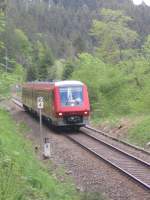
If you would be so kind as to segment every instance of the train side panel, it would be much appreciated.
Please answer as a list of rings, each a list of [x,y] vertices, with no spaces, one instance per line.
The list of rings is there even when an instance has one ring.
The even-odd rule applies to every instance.
[[[24,106],[30,110],[34,111],[35,112],[39,113],[39,111],[37,107],[37,98],[41,96],[43,97],[44,105],[44,109],[42,109],[42,115],[50,119],[54,119],[55,117],[55,108],[53,87],[48,89],[43,89],[39,88],[34,85],[33,85],[29,87],[26,85],[24,85],[22,91],[22,101]]]
[[[22,90],[22,99],[23,105],[29,108],[32,108],[32,98],[33,92],[31,87],[23,87]]]

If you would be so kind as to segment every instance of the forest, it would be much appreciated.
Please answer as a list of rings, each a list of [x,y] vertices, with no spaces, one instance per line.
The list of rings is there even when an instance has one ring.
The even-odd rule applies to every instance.
[[[130,139],[143,145],[150,140],[149,132],[150,128],[149,122],[150,118],[150,15],[150,8],[144,4],[136,7],[131,0],[66,0],[1,0],[0,5],[0,95],[0,99],[9,96],[9,89],[12,84],[38,80],[44,81],[74,79],[83,81],[87,84],[90,98],[92,120],[95,124],[104,121],[110,121],[110,123],[125,118],[132,120],[136,118],[135,122],[136,126],[131,131]],[[137,134],[135,139],[135,131]]]
[[[91,109],[90,116],[90,125],[100,129],[127,142],[143,148],[149,152],[150,136],[150,21],[150,8],[144,3],[138,6],[134,5],[132,0],[22,0],[0,0],[0,199],[7,200],[50,200],[48,199],[63,200],[104,200],[103,193],[91,193],[79,191],[70,177],[73,175],[73,171],[66,171],[65,167],[65,162],[59,158],[59,162],[63,167],[57,166],[53,161],[55,157],[51,159],[42,161],[40,157],[35,151],[37,148],[38,130],[29,126],[24,117],[20,117],[24,112],[16,110],[15,106],[10,108],[11,100],[11,96],[16,86],[21,86],[23,82],[32,81],[75,80],[79,80],[85,83],[88,87]],[[88,159],[92,165],[89,171],[87,165],[81,160],[85,168],[81,170],[77,169],[72,161],[74,158],[80,166],[79,158],[64,153],[69,151],[62,148],[56,151],[62,151],[60,155],[64,154],[66,161],[70,157],[70,163],[76,171],[78,171],[81,178],[90,183],[95,179],[84,179],[85,174],[84,170],[95,175],[94,164]],[[118,184],[117,189],[121,191],[121,195],[118,199],[125,198],[123,188],[125,184],[121,176],[120,182],[116,175],[113,175]],[[102,179],[99,183],[106,188],[107,192],[113,190],[112,185],[106,187],[106,182],[103,171],[101,173]],[[31,129],[35,129],[36,140],[31,137]],[[52,150],[55,143],[57,149],[57,145],[50,136],[52,143]],[[112,172],[106,168],[107,176]],[[30,120],[27,116],[30,122],[38,124],[35,120]],[[18,117],[23,119],[19,120],[15,115],[17,111]],[[60,134],[52,134],[58,136],[62,140]],[[5,109],[2,105],[7,105]],[[134,190],[139,195],[139,191]],[[116,189],[113,192],[115,195]]]

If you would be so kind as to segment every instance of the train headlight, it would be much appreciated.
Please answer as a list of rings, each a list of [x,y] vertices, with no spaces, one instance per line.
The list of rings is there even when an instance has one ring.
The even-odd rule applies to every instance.
[[[59,114],[58,112],[58,116],[62,117],[60,116],[64,115],[60,112]]]

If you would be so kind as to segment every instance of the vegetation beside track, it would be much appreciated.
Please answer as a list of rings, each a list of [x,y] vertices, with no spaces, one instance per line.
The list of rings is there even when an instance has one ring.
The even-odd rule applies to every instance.
[[[106,132],[110,130],[112,135],[113,133],[115,137],[119,137],[119,139],[124,140],[130,143],[147,149],[148,151],[149,147],[147,145],[150,140],[150,115],[146,115],[142,114],[144,115],[136,115],[116,116],[116,115],[104,118],[99,119],[98,117],[94,117],[91,121],[92,125],[97,127],[103,130],[103,128]]]
[[[56,200],[75,200],[80,199],[76,192],[74,187],[68,182],[60,183],[53,175],[49,175],[46,169],[35,157],[34,153],[32,152],[31,145],[29,145],[27,141],[25,141],[19,130],[24,130],[24,126],[16,125],[15,124],[8,113],[5,111],[0,109],[0,199],[3,200],[35,200],[40,200],[42,199],[47,200],[51,199]]]
[[[142,118],[134,127],[129,130],[128,138],[127,139],[133,143],[137,145],[143,146],[144,148],[145,144],[147,144],[150,140],[150,117],[149,115],[147,116],[142,117]]]
[[[129,121],[129,127],[127,123],[128,132],[125,135],[128,141],[142,146],[146,145],[146,143],[150,141],[150,125],[147,120],[150,119],[150,100],[149,86],[150,84],[149,61],[144,60],[143,58],[139,58],[134,60],[134,70],[132,67],[133,64],[129,62],[117,64],[115,66],[102,62],[98,57],[91,55],[87,53],[83,53],[79,55],[77,62],[77,68],[72,74],[72,79],[77,79],[81,80],[87,84],[89,91],[89,97],[90,95],[92,114],[91,119],[94,124],[108,124],[108,127],[120,127],[122,119]],[[136,81],[136,77],[139,81],[139,86]],[[124,128],[124,126],[121,127]]]
[[[61,200],[104,200],[100,193],[77,193],[74,185],[70,179],[64,173],[62,169],[57,169],[56,172],[53,168],[53,164],[49,162],[49,172],[46,166],[41,163],[36,157],[29,142],[25,140],[24,136],[23,136],[25,132],[29,131],[29,128],[23,123],[16,125],[12,119],[9,113],[4,110],[0,108],[0,199],[3,200]],[[63,181],[60,182],[60,177],[64,176]]]

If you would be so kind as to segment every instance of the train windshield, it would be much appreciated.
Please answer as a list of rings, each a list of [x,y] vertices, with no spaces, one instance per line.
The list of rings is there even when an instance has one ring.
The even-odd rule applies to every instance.
[[[83,88],[80,86],[73,86],[71,87],[61,87],[60,90],[61,104],[64,106],[81,106],[83,102]]]

